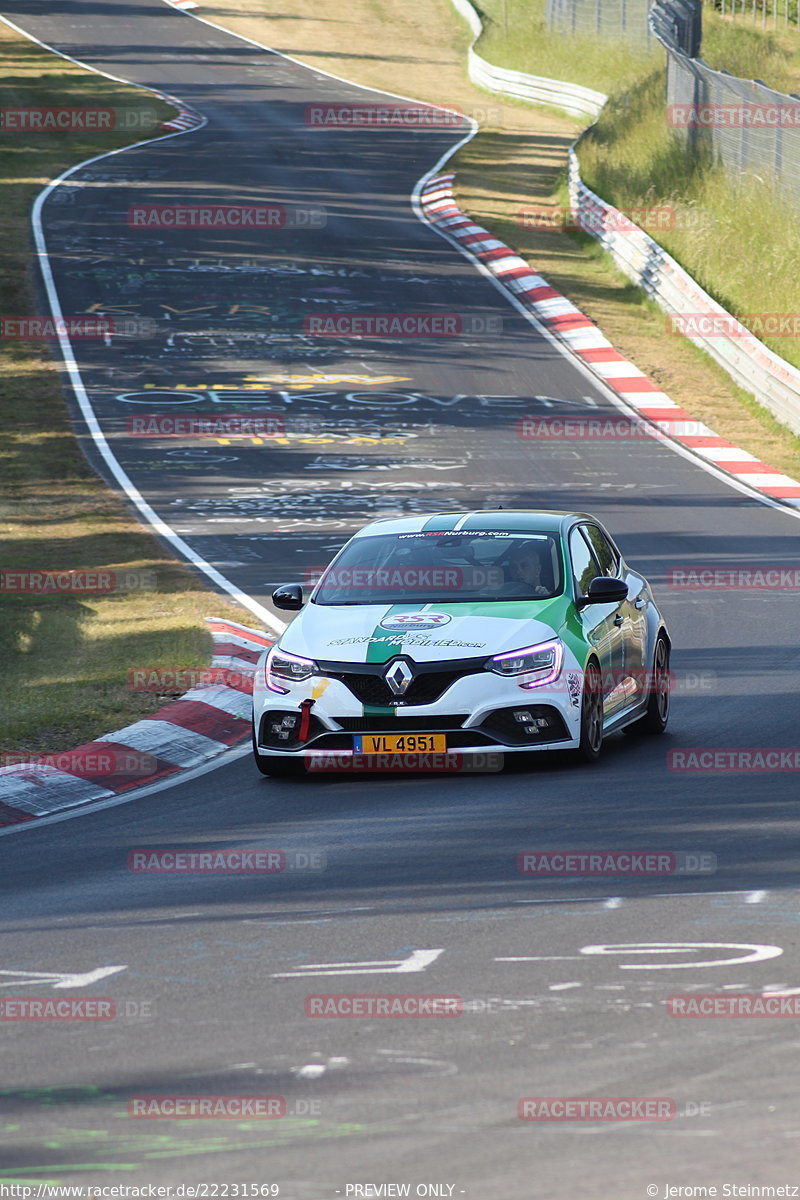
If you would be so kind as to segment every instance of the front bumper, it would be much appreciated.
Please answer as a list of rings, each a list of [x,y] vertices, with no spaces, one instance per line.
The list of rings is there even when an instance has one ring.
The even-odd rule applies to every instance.
[[[433,702],[423,704],[405,703],[390,709],[362,703],[341,678],[317,675],[300,683],[284,682],[285,696],[266,688],[263,657],[256,670],[254,690],[254,738],[259,755],[306,758],[334,753],[338,758],[361,757],[354,747],[354,735],[367,734],[444,733],[448,750],[463,755],[484,755],[488,752],[514,753],[576,748],[579,743],[582,672],[568,665],[553,683],[525,689],[516,678],[505,678],[483,670],[456,677]],[[304,728],[305,737],[300,738],[304,701],[307,712]],[[350,665],[355,673],[360,669],[357,664]]]

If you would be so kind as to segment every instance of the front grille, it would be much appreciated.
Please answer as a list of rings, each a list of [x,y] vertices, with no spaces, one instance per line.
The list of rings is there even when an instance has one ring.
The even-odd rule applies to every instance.
[[[395,720],[392,716],[368,715],[357,717],[332,717],[344,730],[354,733],[367,732],[401,733],[413,731],[437,732],[461,729],[469,714],[452,716],[418,716]]]
[[[485,659],[474,659],[448,663],[446,670],[442,663],[418,663],[403,656],[403,660],[409,665],[414,673],[414,678],[403,696],[399,697],[393,693],[383,678],[384,673],[399,656],[385,663],[361,665],[355,670],[351,664],[333,663],[319,663],[321,673],[325,676],[338,680],[346,686],[361,704],[377,707],[400,707],[429,704],[438,701],[451,685],[464,676],[483,672]]]

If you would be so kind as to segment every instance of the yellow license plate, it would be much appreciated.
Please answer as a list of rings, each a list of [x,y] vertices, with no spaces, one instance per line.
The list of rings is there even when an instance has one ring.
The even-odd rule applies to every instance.
[[[401,734],[355,735],[353,739],[353,752],[362,754],[405,753],[409,754],[426,753],[441,753],[446,751],[446,734],[407,733]]]

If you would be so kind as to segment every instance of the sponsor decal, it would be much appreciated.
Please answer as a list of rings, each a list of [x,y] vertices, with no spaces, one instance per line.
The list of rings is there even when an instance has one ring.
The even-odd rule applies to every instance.
[[[455,538],[465,538],[469,540],[482,537],[500,538],[513,536],[530,540],[546,540],[546,535],[540,535],[524,532],[517,534],[513,534],[508,531],[498,530],[432,530],[407,533],[401,533],[397,535],[398,540],[404,540],[424,538],[442,538],[446,537],[449,541]]]
[[[474,648],[482,649],[486,647],[486,643],[468,642],[455,639],[435,639],[420,637],[416,637],[404,633],[390,637],[368,637],[364,636],[335,639],[326,644],[330,646],[382,644],[392,646],[412,646]]]
[[[414,613],[401,613],[386,617],[379,623],[379,627],[390,631],[405,630],[424,630],[438,628],[450,622],[453,618],[448,614],[429,612],[416,612]]]
[[[568,691],[571,704],[577,707],[580,703],[582,689],[581,676],[577,673],[569,672],[566,678]]]

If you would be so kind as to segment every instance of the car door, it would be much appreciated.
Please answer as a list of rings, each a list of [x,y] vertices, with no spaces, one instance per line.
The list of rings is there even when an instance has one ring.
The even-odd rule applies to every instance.
[[[617,615],[623,617],[619,626],[621,675],[616,679],[612,707],[616,711],[642,699],[646,683],[647,608],[647,589],[643,578],[627,569],[616,548],[598,525],[588,522],[581,527],[600,565],[604,575],[624,579],[628,588],[628,597],[619,607]]]
[[[604,699],[604,716],[611,716],[620,706],[616,691],[616,682],[622,673],[622,618],[618,611],[620,606],[612,603],[587,605],[579,614],[586,638],[596,651],[603,677]],[[570,533],[568,545],[576,596],[585,595],[592,579],[605,573],[602,569],[589,543],[580,526],[576,526]]]

